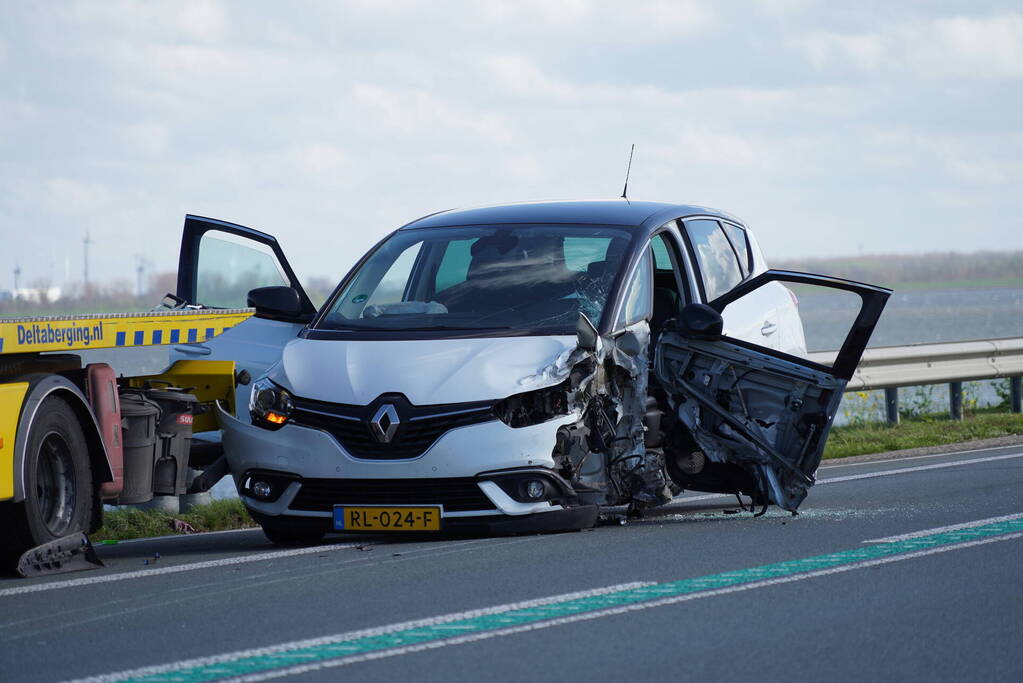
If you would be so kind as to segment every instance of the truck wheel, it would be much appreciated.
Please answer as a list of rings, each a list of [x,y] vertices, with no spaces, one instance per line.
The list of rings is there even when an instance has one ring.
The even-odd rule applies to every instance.
[[[8,565],[27,549],[73,533],[87,531],[91,521],[94,492],[87,444],[76,414],[64,400],[51,396],[40,404],[33,422],[30,426],[25,460],[26,500],[12,506],[15,536],[14,543],[3,551],[6,556],[0,559]]]

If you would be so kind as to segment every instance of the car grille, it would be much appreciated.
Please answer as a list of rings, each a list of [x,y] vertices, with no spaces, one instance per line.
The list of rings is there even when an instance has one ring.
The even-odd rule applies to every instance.
[[[335,504],[354,505],[442,505],[447,512],[493,510],[494,506],[472,478],[439,478],[435,479],[304,479],[300,490],[290,506],[293,510],[316,511],[330,511]]]
[[[438,438],[451,429],[495,420],[491,402],[466,403],[424,406],[413,406],[402,396],[396,395],[389,398],[384,396],[368,406],[337,404],[295,397],[291,419],[294,424],[326,431],[336,439],[348,453],[357,458],[380,460],[410,459],[422,455]],[[369,422],[379,406],[386,403],[394,405],[400,420],[397,430],[390,442],[384,443],[377,440],[371,431]]]

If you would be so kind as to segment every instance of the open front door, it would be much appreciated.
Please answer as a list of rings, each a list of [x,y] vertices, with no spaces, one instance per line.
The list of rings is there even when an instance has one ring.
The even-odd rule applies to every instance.
[[[821,458],[829,430],[846,386],[892,291],[886,289],[830,277],[783,271],[767,271],[730,291],[706,307],[696,304],[684,309],[677,325],[666,328],[655,350],[655,375],[669,395],[670,404],[709,462],[736,465],[753,477],[759,498],[794,512],[805,497]],[[720,314],[727,320],[730,308],[742,307],[764,287],[778,288],[779,284],[788,290],[796,306],[778,322],[782,350],[761,346],[721,334]],[[808,360],[807,353],[835,349],[840,349],[831,367]]]
[[[186,214],[179,257],[177,296],[191,304],[211,308],[242,308],[247,306],[247,295],[252,289],[270,286],[289,286],[298,293],[302,311],[295,317],[295,322],[307,323],[316,310],[306,294],[277,241],[272,235],[239,225],[218,220]]]
[[[276,239],[272,235],[231,223],[187,214],[185,221],[179,258],[177,296],[188,304],[208,308],[245,308],[249,306],[249,291],[265,287],[291,288],[296,303],[293,311],[265,313],[258,311],[255,316],[213,339],[172,346],[171,360],[234,360],[238,371],[247,370],[255,380],[280,358],[283,347],[312,319],[316,309],[302,287]],[[238,410],[244,410],[248,400],[249,386],[239,385],[236,397]]]

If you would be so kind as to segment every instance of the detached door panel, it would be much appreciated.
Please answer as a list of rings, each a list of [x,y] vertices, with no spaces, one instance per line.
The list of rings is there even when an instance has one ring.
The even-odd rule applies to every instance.
[[[185,219],[179,262],[177,296],[191,305],[207,308],[247,308],[247,295],[251,289],[268,286],[289,286],[298,292],[302,310],[293,320],[267,319],[255,316],[215,338],[198,344],[184,344],[172,347],[171,361],[182,359],[234,360],[238,371],[247,370],[255,380],[280,358],[284,346],[293,339],[315,314],[315,308],[302,287],[276,239],[271,235],[242,226],[218,220],[189,215]],[[236,395],[238,410],[243,412],[248,401],[249,386],[239,386]]]
[[[727,322],[729,310],[763,298],[765,289],[782,291],[791,301],[812,302],[812,313],[804,316],[793,314],[780,317],[775,335],[785,351],[725,335],[714,341],[689,339],[676,328],[664,331],[655,350],[655,375],[669,394],[674,411],[710,461],[738,465],[755,479],[761,499],[794,511],[804,499],[822,455],[827,436],[844,389],[855,368],[891,291],[885,289],[828,277],[783,271],[768,271],[745,282],[710,304]],[[839,349],[832,367],[809,361],[808,352]]]

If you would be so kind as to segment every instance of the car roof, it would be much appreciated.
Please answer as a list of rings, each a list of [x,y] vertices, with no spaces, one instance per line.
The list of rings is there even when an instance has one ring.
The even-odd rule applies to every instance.
[[[660,202],[618,199],[524,202],[444,211],[428,215],[406,224],[402,229],[461,226],[466,225],[541,223],[548,224],[586,224],[615,225],[642,228],[653,230],[672,218],[694,215],[708,215],[742,223],[738,218],[721,211],[701,206]]]

